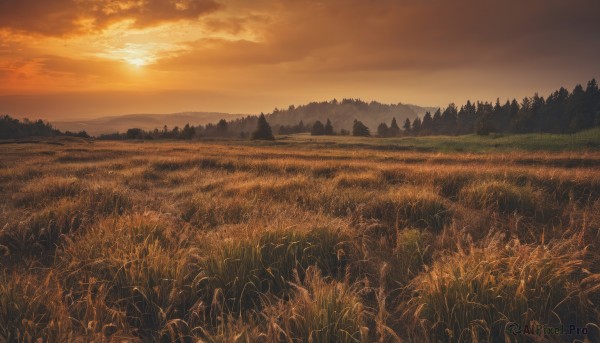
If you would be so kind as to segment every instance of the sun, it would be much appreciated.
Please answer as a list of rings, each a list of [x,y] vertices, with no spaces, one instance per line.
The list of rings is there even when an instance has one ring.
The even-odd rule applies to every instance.
[[[142,67],[147,65],[148,63],[149,65],[149,60],[145,58],[139,57],[132,57],[130,58],[125,58],[125,61],[131,65],[132,65],[136,67]]]

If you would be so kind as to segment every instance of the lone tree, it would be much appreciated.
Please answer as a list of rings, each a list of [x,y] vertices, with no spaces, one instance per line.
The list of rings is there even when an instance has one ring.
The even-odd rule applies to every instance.
[[[320,121],[316,121],[313,126],[311,130],[311,135],[313,136],[317,136],[324,135],[325,133],[325,128],[321,122]]]
[[[389,129],[389,135],[392,136],[398,136],[400,133],[400,129],[398,125],[395,117],[394,117],[391,122]]]
[[[266,120],[266,119],[263,113],[261,113],[258,119],[257,126],[256,130],[252,133],[252,140],[274,140],[274,136],[273,136],[271,128]]]
[[[327,135],[334,135],[334,130],[331,122],[330,119],[327,119],[326,126],[325,124],[324,134]]]
[[[365,126],[362,122],[355,119],[354,121],[352,134],[354,135],[352,136],[370,136],[370,132],[367,126]]]

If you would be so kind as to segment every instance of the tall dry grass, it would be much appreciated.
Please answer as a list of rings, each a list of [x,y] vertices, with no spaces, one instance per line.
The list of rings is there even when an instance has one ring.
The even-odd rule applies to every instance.
[[[528,341],[597,341],[600,301],[600,192],[599,153],[495,153],[491,154],[400,152],[358,148],[350,151],[341,147],[289,144],[253,146],[214,142],[72,143],[65,145],[4,145],[0,155],[0,341],[56,341],[267,342]],[[510,322],[550,325],[567,324],[589,329],[587,334],[573,335],[511,336],[505,329]]]

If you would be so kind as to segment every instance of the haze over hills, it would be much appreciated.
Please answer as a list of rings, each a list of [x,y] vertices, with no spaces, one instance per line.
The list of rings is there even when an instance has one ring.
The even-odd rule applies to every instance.
[[[140,128],[146,130],[153,130],[156,128],[162,130],[165,125],[170,129],[176,126],[182,127],[187,124],[196,126],[216,122],[221,119],[231,120],[247,115],[213,112],[183,112],[185,113],[162,114],[131,114],[116,116],[111,116],[74,121],[52,121],[53,126],[61,130],[74,132],[85,131],[89,134],[94,136],[117,132],[125,132],[131,128]]]
[[[399,104],[383,104],[375,101],[367,102],[357,99],[344,99],[339,101],[335,100],[324,102],[314,102],[304,105],[296,107],[292,106],[285,110],[275,109],[267,118],[269,122],[272,126],[286,125],[295,125],[301,120],[306,124],[311,124],[318,120],[324,123],[329,118],[336,130],[342,129],[351,130],[355,119],[362,121],[368,127],[374,131],[380,123],[384,122],[389,124],[394,117],[400,125],[407,119],[413,120],[418,116],[422,117],[427,111],[434,111],[438,108],[423,107],[414,105],[398,103]]]
[[[274,128],[284,125],[295,125],[302,121],[306,125],[311,125],[318,120],[325,122],[327,118],[331,120],[336,130],[344,129],[350,130],[355,119],[360,120],[373,130],[382,122],[389,123],[395,117],[399,124],[407,118],[412,120],[418,116],[423,116],[425,112],[436,109],[405,104],[382,104],[374,101],[369,103],[360,100],[346,99],[339,102],[336,100],[311,103],[297,107],[293,105],[284,110],[276,109],[271,113],[267,114],[267,119]],[[253,131],[256,117],[245,114],[234,114],[215,112],[185,112],[170,114],[132,114],[102,117],[93,119],[53,121],[53,125],[60,130],[76,132],[84,131],[93,136],[117,132],[124,132],[131,128],[139,128],[146,130],[162,129],[165,125],[170,129],[176,126],[182,127],[187,124],[194,126],[210,124],[216,124],[221,118],[233,123],[232,128],[240,128],[235,131]]]

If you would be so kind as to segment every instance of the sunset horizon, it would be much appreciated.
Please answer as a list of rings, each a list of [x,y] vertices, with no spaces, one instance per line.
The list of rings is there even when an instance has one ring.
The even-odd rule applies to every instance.
[[[2,0],[0,4],[0,113],[47,120],[84,119],[134,113],[170,113],[202,111],[249,114],[268,113],[274,109],[332,99],[354,98],[391,104],[400,103],[443,108],[450,103],[463,104],[468,101],[522,98],[537,93],[544,96],[561,87],[570,89],[600,75],[600,36],[600,25],[594,16],[600,9],[600,4],[590,0],[577,1],[485,2],[466,0],[449,4],[442,1],[420,2],[411,0],[371,2],[361,1],[261,1],[257,2],[204,0],[146,1],[63,0],[51,2]]]
[[[0,0],[0,342],[223,342],[290,343],[445,342],[600,342],[600,0]]]

